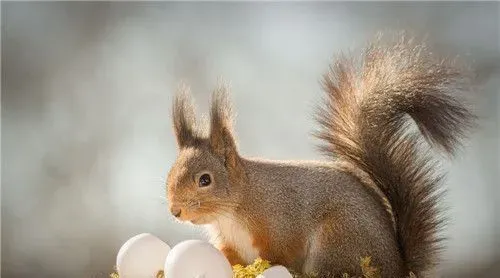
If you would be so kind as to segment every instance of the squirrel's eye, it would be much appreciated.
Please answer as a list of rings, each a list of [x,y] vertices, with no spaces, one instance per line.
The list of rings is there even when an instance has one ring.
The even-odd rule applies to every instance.
[[[210,185],[211,183],[211,178],[209,174],[204,174],[200,176],[199,181],[199,185],[200,187],[204,187]]]

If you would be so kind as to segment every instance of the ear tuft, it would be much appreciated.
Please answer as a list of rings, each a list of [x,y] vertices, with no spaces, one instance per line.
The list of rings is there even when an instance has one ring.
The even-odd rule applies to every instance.
[[[232,112],[232,108],[231,104],[229,100],[228,92],[229,90],[227,84],[219,84],[219,85],[212,95],[212,102],[210,115],[211,117],[211,124],[212,130],[225,128],[232,132],[232,123],[233,119]]]
[[[195,145],[198,138],[196,127],[196,121],[193,102],[190,96],[190,90],[188,86],[184,84],[181,84],[174,98],[172,109],[172,114],[173,120],[174,130],[179,148]]]
[[[233,116],[232,111],[232,107],[228,97],[228,88],[227,84],[220,84],[214,92],[212,96],[212,102],[210,114],[211,127],[210,130],[210,144],[214,153],[223,158],[226,163],[235,163],[238,158],[236,143],[234,139],[232,127]]]

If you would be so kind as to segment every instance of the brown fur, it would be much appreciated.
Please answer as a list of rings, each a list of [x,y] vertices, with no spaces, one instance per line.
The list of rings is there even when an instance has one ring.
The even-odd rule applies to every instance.
[[[261,220],[260,223],[256,223],[252,225],[249,225],[248,229],[252,235],[252,245],[259,250],[259,256],[261,257],[268,258],[273,260],[277,260],[276,256],[273,254],[273,250],[271,246],[272,239],[270,236],[269,226],[266,220]]]
[[[360,276],[359,261],[361,257],[371,256],[373,265],[378,266],[383,277],[404,277],[411,271],[420,276],[435,265],[441,241],[437,234],[443,222],[438,209],[440,175],[434,174],[435,163],[420,150],[423,146],[421,137],[451,154],[473,118],[466,108],[450,94],[463,89],[462,73],[446,62],[438,61],[428,55],[425,47],[405,40],[391,45],[374,44],[367,48],[361,60],[341,58],[325,78],[326,102],[317,115],[321,129],[316,135],[326,143],[321,148],[334,161],[328,162],[304,161],[278,161],[244,158],[239,155],[232,129],[231,109],[224,88],[217,89],[212,101],[210,128],[208,134],[196,127],[191,106],[186,94],[176,97],[173,109],[174,126],[180,153],[168,176],[168,195],[171,208],[181,208],[180,220],[207,226],[231,262],[242,261],[248,263],[257,256],[305,273],[315,273],[322,277],[331,277],[345,272]],[[199,187],[197,178],[204,173],[209,173],[213,179],[211,186]],[[413,118],[420,132],[411,132],[406,114]]]
[[[277,248],[276,243],[272,237],[272,231],[270,231],[270,225],[266,224],[267,221],[260,219],[262,220],[255,221],[255,225],[249,225],[249,230],[253,236],[252,241],[253,245],[259,250],[259,256],[268,260],[278,262],[284,265],[294,265],[301,254],[305,246],[304,237],[298,230],[297,233],[289,235],[285,246],[281,246],[281,248]]]
[[[224,246],[220,246],[219,249],[225,256],[227,258],[231,265],[235,265],[238,264],[243,265],[244,263],[243,259],[240,256],[236,250],[232,247],[228,245],[222,245]]]

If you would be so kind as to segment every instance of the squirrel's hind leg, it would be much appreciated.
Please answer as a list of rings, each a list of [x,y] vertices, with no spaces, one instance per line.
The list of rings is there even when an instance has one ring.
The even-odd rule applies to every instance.
[[[342,230],[342,225],[335,224],[335,220],[331,219],[324,222],[317,227],[308,240],[308,248],[302,272],[308,276],[321,278],[342,277],[342,273],[347,273],[351,276],[359,276],[362,274],[359,268],[359,258],[356,256],[357,250],[346,250],[352,248],[352,237],[347,230]]]
[[[376,230],[374,234],[365,234],[370,229],[362,229],[363,225],[359,223],[360,219],[342,219],[346,222],[342,222],[341,218],[331,218],[324,221],[312,232],[308,242],[308,248],[303,269],[303,273],[314,277],[323,278],[342,277],[345,272],[351,277],[363,277],[363,268],[375,271],[375,272],[382,276],[374,275],[373,277],[395,278],[406,277],[400,275],[402,270],[402,263],[397,248],[391,244],[389,238],[381,237],[382,233]],[[370,258],[370,265],[363,265],[366,263],[365,258]]]

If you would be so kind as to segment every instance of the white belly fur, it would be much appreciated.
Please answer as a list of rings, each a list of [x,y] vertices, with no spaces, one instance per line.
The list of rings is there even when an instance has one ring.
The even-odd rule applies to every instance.
[[[252,246],[251,236],[247,229],[230,218],[232,216],[220,216],[212,223],[205,226],[211,239],[212,244],[218,247],[222,244],[228,244],[237,251],[240,256],[246,264],[251,264],[259,255],[258,250]]]

